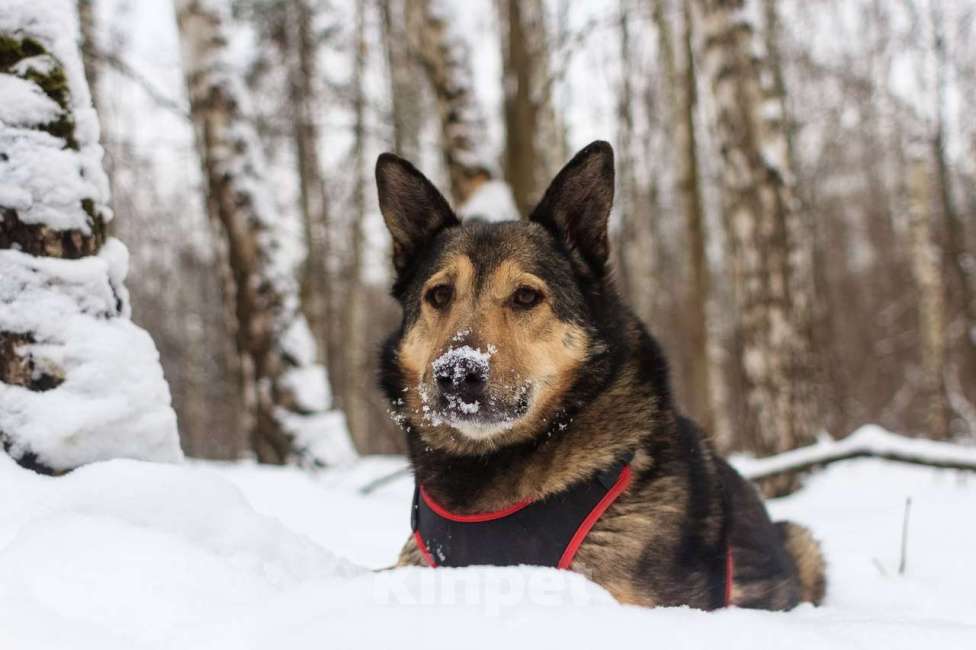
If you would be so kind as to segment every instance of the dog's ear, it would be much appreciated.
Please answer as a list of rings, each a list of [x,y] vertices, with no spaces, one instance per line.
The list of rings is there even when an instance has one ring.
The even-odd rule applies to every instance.
[[[612,146],[604,141],[595,141],[584,148],[559,172],[530,216],[530,220],[539,223],[565,242],[570,248],[578,251],[597,275],[602,275],[605,271],[609,254],[607,225],[614,197],[614,161]]]
[[[427,178],[409,162],[391,153],[383,153],[377,160],[375,172],[378,192],[379,205],[387,227],[393,239],[393,262],[397,273],[403,272],[414,254],[444,228],[459,225],[459,221],[446,200]]]

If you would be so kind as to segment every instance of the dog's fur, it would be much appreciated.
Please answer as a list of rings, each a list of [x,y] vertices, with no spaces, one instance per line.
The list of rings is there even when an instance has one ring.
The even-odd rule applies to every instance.
[[[406,434],[410,459],[417,478],[437,501],[457,512],[468,513],[496,510],[525,499],[539,499],[558,492],[632,453],[633,482],[593,526],[571,567],[603,586],[621,602],[643,605],[686,605],[709,610],[723,605],[726,549],[732,549],[734,560],[733,605],[786,610],[801,601],[820,602],[825,590],[824,566],[818,544],[806,529],[788,522],[772,523],[755,489],[718,456],[696,424],[680,415],[671,395],[667,363],[658,344],[616,294],[609,271],[607,226],[614,188],[613,152],[608,143],[596,142],[585,148],[559,173],[528,221],[493,223],[476,220],[461,223],[433,185],[409,163],[389,153],[380,156],[376,169],[380,206],[393,240],[396,277],[393,293],[404,309],[402,325],[383,346],[380,381]],[[489,360],[486,391],[474,409],[462,409],[439,393],[433,362],[447,352],[467,345]],[[401,565],[424,564],[412,538],[401,552]]]

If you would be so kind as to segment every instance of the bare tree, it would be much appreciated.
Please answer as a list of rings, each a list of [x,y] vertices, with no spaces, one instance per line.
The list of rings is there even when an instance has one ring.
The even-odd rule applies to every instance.
[[[40,471],[61,472],[89,462],[120,456],[173,461],[182,457],[168,389],[152,339],[130,321],[130,307],[125,282],[129,256],[122,242],[105,235],[113,215],[98,137],[98,119],[82,69],[75,18],[66,2],[61,12],[23,6],[16,24],[6,17],[0,37],[0,81],[5,92],[0,117],[0,233],[0,447],[20,463]]]
[[[250,102],[244,85],[229,58],[227,35],[229,11],[225,3],[196,0],[177,0],[177,15],[192,115],[207,192],[207,211],[224,233],[229,273],[224,287],[236,318],[236,341],[241,360],[241,385],[253,450],[261,462],[282,464],[294,459],[313,462],[331,462],[347,458],[352,451],[346,433],[327,412],[331,396],[325,369],[316,363],[316,345],[300,307],[297,271],[303,260],[303,243],[289,239],[288,227],[275,213],[265,180],[266,166],[249,114]]]
[[[747,446],[764,455],[806,444],[812,438],[815,412],[808,368],[809,349],[805,340],[806,324],[804,311],[811,297],[796,294],[806,284],[794,275],[802,273],[796,240],[799,216],[782,115],[782,101],[761,85],[761,60],[756,60],[756,33],[744,9],[744,0],[696,0],[704,45],[704,68],[709,82],[716,121],[716,140],[721,152],[724,213],[729,236],[743,348],[742,362],[747,383],[746,397],[756,429]]]

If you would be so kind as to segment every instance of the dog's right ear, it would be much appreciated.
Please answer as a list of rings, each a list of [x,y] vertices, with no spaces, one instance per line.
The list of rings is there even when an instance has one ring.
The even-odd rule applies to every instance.
[[[383,153],[377,160],[375,171],[380,209],[393,241],[393,262],[397,273],[402,273],[407,267],[412,256],[442,230],[461,224],[446,200],[427,178],[409,162],[391,153]]]

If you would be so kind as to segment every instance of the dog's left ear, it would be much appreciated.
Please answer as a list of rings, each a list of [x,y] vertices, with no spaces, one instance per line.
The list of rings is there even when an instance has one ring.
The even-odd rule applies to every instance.
[[[461,224],[443,196],[423,174],[407,161],[391,153],[384,153],[378,157],[375,170],[380,210],[393,240],[393,260],[396,273],[402,273],[407,267],[413,255],[443,229]]]
[[[531,214],[530,220],[538,223],[563,240],[570,248],[578,251],[597,275],[602,275],[606,269],[609,253],[607,225],[614,197],[614,161],[612,146],[604,141],[595,141],[584,148],[562,169],[550,185],[539,204]]]

